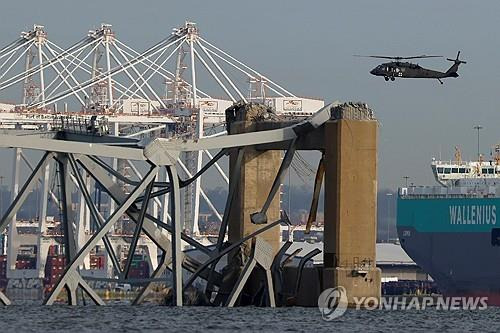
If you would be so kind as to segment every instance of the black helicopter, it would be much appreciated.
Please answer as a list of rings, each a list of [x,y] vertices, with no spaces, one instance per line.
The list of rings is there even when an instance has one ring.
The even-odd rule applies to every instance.
[[[455,63],[445,72],[427,69],[413,63],[407,62],[402,62],[402,60],[443,57],[441,56],[429,56],[425,55],[409,57],[370,56],[354,55],[358,57],[365,57],[385,59],[391,59],[395,61],[382,64],[376,67],[370,71],[371,74],[377,76],[383,76],[386,81],[393,81],[397,78],[416,78],[437,79],[442,85],[443,83],[441,79],[452,77],[457,78],[459,75],[457,71],[460,64],[466,64],[466,62],[459,59],[460,53],[459,50],[456,59],[447,58],[448,61],[451,61]]]

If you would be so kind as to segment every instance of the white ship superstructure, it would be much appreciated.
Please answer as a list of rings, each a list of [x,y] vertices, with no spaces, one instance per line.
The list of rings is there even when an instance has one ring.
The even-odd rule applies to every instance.
[[[500,145],[495,145],[495,156],[488,160],[485,160],[482,155],[479,155],[479,159],[476,161],[462,161],[460,151],[456,147],[455,157],[455,161],[440,161],[433,159],[431,165],[433,173],[437,182],[446,187],[483,187],[500,185]]]

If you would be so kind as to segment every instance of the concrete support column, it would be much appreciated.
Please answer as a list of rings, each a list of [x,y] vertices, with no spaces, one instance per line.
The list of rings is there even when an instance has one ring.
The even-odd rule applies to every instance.
[[[237,166],[238,151],[233,151],[230,155],[230,161],[229,174],[233,176],[239,167],[240,177],[235,179],[231,176],[229,183],[230,190],[236,183],[235,192],[231,203],[228,221],[228,241],[235,244],[242,238],[265,226],[252,223],[251,214],[260,212],[268,196],[281,164],[281,150],[258,151],[251,147],[246,147],[244,153],[241,164]],[[245,244],[243,252],[235,251],[230,256],[231,273],[227,274],[226,281],[235,280],[222,287],[221,293],[228,295],[241,272],[246,260],[250,260],[252,241],[248,240]],[[246,120],[231,122],[230,134],[258,131],[259,123],[251,120],[251,116],[256,110],[251,107],[246,110],[239,110],[242,114],[236,115]],[[258,236],[270,245],[272,258],[280,249],[280,233],[279,224]],[[280,216],[280,201],[278,192],[273,199],[266,213],[268,223],[278,220]],[[259,274],[251,274],[245,285],[246,293],[255,294],[259,289],[261,280],[266,277]]]
[[[256,225],[251,222],[250,215],[261,210],[268,196],[281,164],[281,150],[258,151],[251,147],[246,147],[240,167],[240,179],[230,179],[230,189],[233,182],[237,181],[237,188],[230,210],[228,230],[228,238],[230,242],[235,242],[264,226]],[[230,124],[229,134],[237,134],[256,131],[265,126],[265,122],[254,121],[262,118],[258,116],[267,112],[266,106],[249,104],[237,110]],[[279,238],[279,225],[259,235],[271,245],[275,255],[280,246]],[[280,207],[279,194],[276,194],[267,212],[267,219],[268,223],[278,220],[280,216]],[[238,152],[234,151],[230,156],[230,175],[234,174]],[[247,244],[247,249],[250,250],[250,240]]]
[[[333,121],[328,121],[324,126],[325,142],[329,142],[325,147],[325,205],[324,248],[324,289],[341,286],[346,289],[349,304],[353,305],[353,297],[374,297],[379,298],[381,293],[380,282],[381,275],[380,269],[376,268],[375,254],[376,236],[377,147],[377,122],[373,120],[359,120],[341,119]]]
[[[250,148],[244,153],[243,160],[240,167],[241,168],[239,180],[230,180],[230,182],[237,181],[238,185],[229,217],[228,236],[229,242],[235,242],[259,229],[264,226],[251,223],[250,214],[260,211],[266,200],[281,163],[281,151],[270,151],[260,152]],[[275,255],[280,248],[279,236],[280,228],[277,226],[259,235],[271,245]],[[273,200],[267,212],[267,216],[268,224],[280,218],[280,209],[279,194],[277,194]],[[230,174],[233,173],[237,153],[233,153],[230,158]],[[251,242],[248,240],[247,249],[250,249]]]

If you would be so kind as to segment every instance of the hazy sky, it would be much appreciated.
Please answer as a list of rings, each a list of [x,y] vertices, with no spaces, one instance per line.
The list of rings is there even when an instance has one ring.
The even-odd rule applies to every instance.
[[[34,23],[45,25],[50,39],[63,47],[83,38],[89,29],[98,27],[102,22],[111,23],[120,39],[140,51],[169,35],[172,28],[183,24],[186,19],[197,22],[202,35],[241,60],[259,70],[298,95],[323,97],[326,102],[337,100],[366,101],[375,111],[380,123],[379,158],[379,187],[395,187],[402,184],[402,177],[408,175],[415,184],[433,184],[429,163],[432,157],[452,158],[454,145],[462,147],[464,158],[473,158],[476,153],[476,133],[472,128],[476,123],[484,126],[481,136],[481,149],[489,154],[489,147],[498,142],[500,77],[500,40],[498,36],[500,11],[499,1],[313,1],[134,1],[130,0],[102,1],[89,0],[84,1],[26,0],[22,1],[3,1],[0,13],[0,45],[5,45],[18,37],[20,31],[30,29]],[[354,58],[353,54],[415,55],[436,54],[454,58],[459,49],[467,63],[459,69],[459,79],[446,79],[444,86],[433,80],[399,80],[390,83],[368,73],[379,62],[375,59]],[[442,59],[419,61],[424,66],[445,70],[452,64]],[[2,164],[2,175],[11,166]]]

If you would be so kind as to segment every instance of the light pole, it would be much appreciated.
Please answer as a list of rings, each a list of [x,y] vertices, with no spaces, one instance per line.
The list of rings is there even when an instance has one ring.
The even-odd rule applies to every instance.
[[[480,159],[480,130],[483,129],[483,126],[479,125],[475,125],[477,126],[472,127],[477,130],[477,152],[478,162]]]
[[[5,177],[4,176],[0,176],[0,215],[4,216],[3,215],[3,181]]]
[[[411,177],[407,176],[403,176],[403,177],[405,180],[405,186],[407,189],[408,185],[408,179]]]
[[[391,193],[386,193],[387,205],[387,238],[386,242],[389,243],[390,233],[389,227],[390,221],[390,200],[393,194]]]

